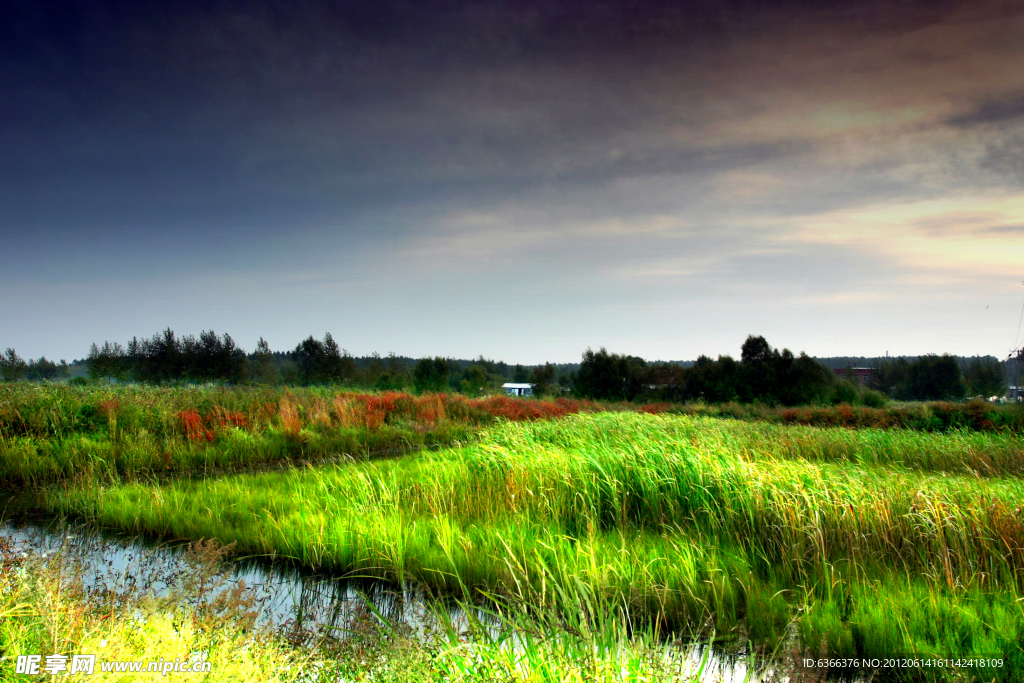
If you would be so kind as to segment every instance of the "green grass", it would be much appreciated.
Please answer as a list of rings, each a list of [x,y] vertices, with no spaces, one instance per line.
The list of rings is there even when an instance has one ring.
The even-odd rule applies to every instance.
[[[246,551],[291,558],[306,565],[397,579],[410,577],[441,591],[477,590],[512,597],[534,609],[564,611],[564,596],[585,587],[603,604],[621,605],[624,616],[659,628],[748,637],[768,652],[780,646],[792,624],[808,652],[845,656],[1002,656],[1008,665],[992,675],[1007,681],[1024,669],[1023,481],[1015,476],[1020,442],[1006,435],[863,430],[821,430],[685,417],[608,413],[492,427],[473,445],[394,460],[149,485],[143,483],[50,493],[51,510],[80,515],[107,526],[187,538],[214,537]]]
[[[768,423],[745,423],[726,421],[719,430],[707,433],[713,438],[729,438],[728,446],[742,455],[796,459],[818,462],[850,463],[865,466],[900,467],[911,470],[989,477],[1024,474],[1024,439],[1012,433],[979,432],[963,428],[940,433],[931,433],[912,430],[868,428],[854,430],[838,427],[824,427],[786,426]],[[703,429],[690,436],[700,441]]]
[[[743,420],[806,425],[824,427],[839,426],[853,428],[867,427],[908,429],[930,432],[937,432],[966,429],[978,431],[1024,433],[1024,404],[996,404],[977,399],[964,402],[893,402],[882,408],[843,404],[830,406],[813,405],[794,407],[784,407],[737,403],[707,404],[700,402],[681,404],[660,404],[664,410],[678,414],[734,418]]]
[[[75,387],[61,384],[0,383],[0,488],[18,489],[67,481],[107,483],[154,474],[249,468],[282,461],[321,460],[344,454],[358,456],[452,444],[472,438],[476,431],[503,419],[518,421],[605,410],[659,412],[704,416],[737,417],[769,424],[756,436],[776,440],[775,448],[793,451],[794,457],[885,464],[899,462],[911,468],[989,476],[1023,473],[1019,434],[1024,423],[1022,406],[995,406],[981,402],[901,405],[885,409],[839,407],[770,408],[758,405],[599,404],[565,399],[550,401],[490,397],[473,399],[447,394],[415,396],[397,393],[361,394],[328,387],[311,388],[102,386]],[[873,444],[836,429],[826,441],[819,438],[816,430],[787,432],[774,426],[795,423],[878,429]],[[914,438],[909,431],[892,427],[945,432],[955,440],[934,441],[928,433]]]
[[[161,473],[190,473],[264,466],[271,463],[402,452],[470,440],[481,427],[500,419],[527,420],[601,408],[595,404],[576,401],[515,400],[504,397],[469,399],[456,395],[360,394],[334,389],[185,388],[140,386],[108,387],[73,387],[62,385],[0,384],[0,488],[15,489],[65,482],[97,485]]]
[[[194,574],[186,575],[186,581],[173,584],[169,595],[158,599],[142,590],[120,592],[91,592],[84,588],[79,566],[59,554],[47,560],[21,558],[5,545],[0,550],[0,648],[5,655],[0,664],[0,681],[50,680],[49,674],[32,677],[15,673],[15,658],[20,655],[42,655],[41,668],[50,654],[67,655],[70,669],[71,654],[94,654],[98,659],[89,681],[147,681],[160,678],[160,674],[103,672],[101,662],[120,661],[143,662],[142,667],[159,660],[193,662],[201,652],[210,666],[209,674],[184,674],[197,680],[220,681],[300,681],[300,673],[323,658],[320,652],[298,650],[266,630],[253,629],[257,608],[241,591],[227,592],[222,599],[204,603],[193,579],[200,576],[221,584],[225,575],[214,567],[215,557],[208,552],[189,553]],[[213,544],[199,544],[197,549],[216,550]]]
[[[103,672],[103,662],[190,662],[197,658],[209,664],[208,673],[184,675],[201,681],[302,681],[306,683],[352,681],[447,683],[484,683],[492,681],[518,681],[524,683],[643,683],[697,681],[703,663],[687,664],[687,648],[665,648],[652,630],[623,631],[616,606],[599,602],[582,586],[562,599],[592,606],[586,616],[577,612],[565,619],[566,610],[529,613],[521,604],[498,604],[491,615],[516,626],[516,638],[496,633],[477,617],[471,617],[463,630],[453,627],[442,604],[432,603],[440,624],[429,640],[415,638],[408,626],[388,623],[369,603],[354,610],[342,625],[343,638],[334,630],[297,633],[293,626],[259,621],[259,607],[241,583],[232,584],[221,560],[226,549],[214,542],[193,543],[184,557],[190,571],[174,575],[167,592],[158,598],[145,586],[126,584],[116,591],[89,590],[83,585],[81,564],[60,553],[47,559],[19,557],[9,546],[0,545],[0,652],[0,681],[30,680],[13,669],[18,655],[95,654],[98,660],[89,681],[152,681],[161,674]],[[463,601],[462,607],[473,616],[473,606]],[[50,680],[43,673],[34,680]]]

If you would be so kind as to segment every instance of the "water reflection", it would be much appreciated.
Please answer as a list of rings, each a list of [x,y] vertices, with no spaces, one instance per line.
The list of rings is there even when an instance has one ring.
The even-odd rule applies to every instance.
[[[379,622],[377,617],[398,625],[422,642],[428,642],[448,625],[457,633],[469,633],[469,618],[456,604],[437,612],[423,591],[412,584],[400,585],[378,580],[361,580],[315,573],[261,557],[237,558],[223,565],[222,573],[201,598],[209,602],[244,581],[245,595],[258,611],[257,622],[279,628],[297,643],[327,635],[342,639],[358,628]],[[112,534],[81,523],[25,518],[0,523],[0,537],[10,542],[18,553],[60,563],[65,576],[78,576],[87,590],[96,591],[115,601],[141,595],[168,597],[185,586],[196,587],[198,567],[186,544],[150,543],[141,538]],[[682,670],[692,673],[702,670],[701,680],[728,683],[789,680],[772,668],[755,671],[747,652],[722,653],[709,645],[666,644],[664,655]],[[497,637],[502,625],[482,610],[471,616],[488,627],[491,637]],[[509,641],[514,648],[519,640],[514,636]]]
[[[411,585],[404,586],[377,580],[357,580],[313,573],[261,558],[239,558],[225,564],[226,568],[203,597],[210,601],[244,581],[246,594],[259,609],[259,622],[310,634],[327,632],[343,637],[352,622],[375,612],[391,622],[404,624],[423,638],[437,625],[435,614],[427,608],[426,596]],[[110,597],[148,595],[168,598],[175,589],[187,585],[198,569],[187,552],[188,544],[146,543],[142,539],[106,533],[88,525],[58,521],[20,519],[0,523],[0,536],[11,543],[15,553],[61,563],[66,576],[79,576],[85,589]],[[460,610],[455,609],[447,616],[454,624],[465,618]]]

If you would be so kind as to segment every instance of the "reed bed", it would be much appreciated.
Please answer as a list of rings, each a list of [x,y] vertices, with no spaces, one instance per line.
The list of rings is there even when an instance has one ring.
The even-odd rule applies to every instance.
[[[716,419],[630,413],[605,413],[491,427],[472,445],[393,460],[149,485],[138,483],[105,489],[71,490],[50,494],[47,504],[55,511],[80,515],[109,526],[185,538],[213,537],[250,552],[274,555],[312,566],[396,579],[412,578],[446,592],[466,586],[489,593],[514,596],[539,609],[556,605],[558,594],[582,585],[664,630],[729,633],[775,649],[795,627],[804,649],[841,656],[999,655],[1008,665],[996,678],[1024,670],[1024,525],[1021,518],[1024,481],[1014,475],[1012,436],[828,430],[735,423]]]
[[[738,417],[770,425],[743,439],[771,438],[779,452],[789,450],[796,458],[903,465],[909,468],[984,476],[1019,474],[1024,466],[1014,420],[1024,415],[1019,406],[991,406],[983,403],[898,406],[884,410],[848,407],[783,409],[740,405],[604,404],[562,398],[554,401],[514,399],[502,396],[473,399],[451,394],[357,393],[327,388],[289,389],[238,387],[75,386],[19,383],[0,385],[0,487],[22,488],[64,481],[107,483],[151,474],[240,469],[276,462],[321,460],[343,455],[360,456],[453,444],[471,439],[476,432],[499,421],[530,421],[605,410]],[[815,431],[791,432],[772,428],[792,422],[875,430],[872,444],[839,428],[825,441]],[[937,441],[899,427],[944,431],[956,441]]]
[[[79,560],[60,551],[49,557],[26,557],[6,543],[0,543],[0,645],[5,655],[0,663],[0,681],[29,679],[13,672],[17,655],[41,655],[39,679],[50,677],[44,669],[51,655],[93,654],[97,657],[89,681],[145,681],[181,675],[213,683],[246,681],[328,683],[367,681],[402,683],[485,683],[497,680],[524,683],[655,683],[660,682],[697,683],[707,662],[686,648],[666,647],[652,630],[623,631],[617,606],[601,603],[583,587],[562,599],[592,607],[565,619],[566,610],[528,613],[520,604],[498,604],[493,612],[482,614],[468,601],[457,602],[470,618],[456,629],[442,603],[430,604],[439,624],[427,638],[416,638],[408,625],[388,622],[369,602],[353,612],[340,629],[298,631],[292,626],[258,618],[261,607],[242,582],[233,583],[222,560],[227,549],[212,541],[192,543],[184,557],[189,571],[173,574],[165,591],[157,595],[150,586],[121,581],[109,589],[87,588]],[[192,665],[198,661],[203,672],[145,671],[150,662]],[[516,629],[516,639],[493,629],[495,618]],[[118,671],[115,664],[140,664],[141,672]]]
[[[677,425],[677,430],[686,424],[686,435],[698,448],[713,448],[723,446],[745,458],[775,458],[897,468],[913,471],[959,474],[980,477],[1019,476],[1024,473],[1024,439],[1012,433],[979,432],[967,429],[956,429],[940,433],[921,432],[916,430],[865,428],[855,430],[842,427],[811,427],[763,422],[746,422],[722,419],[714,429],[706,429],[707,421],[699,421]]]
[[[698,402],[682,404],[660,404],[661,411],[687,415],[731,418],[740,420],[823,427],[902,429],[932,432],[959,430],[1024,433],[1024,404],[1018,403],[1004,404],[990,403],[978,397],[965,402],[951,402],[945,401],[892,403],[882,408],[844,404],[828,406],[814,405],[791,407],[770,406],[758,403],[746,404],[732,402],[717,404]]]
[[[511,399],[503,396],[474,399],[444,394],[412,395],[394,392],[366,394],[325,389],[281,390],[247,388],[77,387],[58,385],[0,384],[0,487],[18,488],[64,481],[107,483],[149,474],[236,469],[280,461],[317,460],[346,455],[360,456],[438,446],[468,440],[482,427],[498,420],[518,421],[557,417],[582,411],[601,410],[596,404],[564,399],[553,401]]]
[[[145,432],[158,437],[186,438],[200,442],[230,427],[259,430],[276,426],[288,430],[299,431],[319,426],[370,427],[408,423],[426,425],[446,420],[489,424],[499,417],[513,421],[562,416],[583,411],[601,411],[602,407],[591,401],[522,399],[494,396],[472,399],[456,394],[427,394],[416,396],[400,392],[362,393],[329,387],[292,388],[226,387],[168,387],[137,385],[77,387],[59,384],[0,383],[0,436],[7,438],[22,436],[50,438],[100,434],[115,438],[122,434]]]

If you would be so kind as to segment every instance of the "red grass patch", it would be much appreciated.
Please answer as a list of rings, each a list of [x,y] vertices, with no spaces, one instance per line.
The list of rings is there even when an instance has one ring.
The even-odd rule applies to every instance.
[[[589,401],[582,401],[560,398],[554,401],[538,400],[526,400],[502,396],[492,396],[484,398],[470,400],[469,405],[474,408],[479,409],[494,417],[515,421],[555,418],[585,411],[594,412],[601,410],[599,405]]]
[[[214,439],[213,431],[205,427],[203,417],[194,409],[187,409],[177,414],[187,437],[191,441],[203,441],[212,442]]]

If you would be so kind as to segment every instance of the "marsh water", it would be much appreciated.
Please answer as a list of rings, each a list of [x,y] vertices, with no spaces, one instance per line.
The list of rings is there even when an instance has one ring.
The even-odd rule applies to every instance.
[[[468,616],[459,605],[444,606],[410,583],[402,585],[376,580],[362,580],[316,573],[263,557],[234,557],[227,563],[219,580],[212,583],[204,599],[244,583],[245,596],[250,599],[261,623],[281,629],[299,641],[328,634],[342,639],[359,627],[385,620],[402,626],[424,642],[450,626],[458,633],[467,632],[470,616],[498,631],[502,625],[483,611]],[[85,588],[118,595],[147,594],[163,598],[196,578],[197,566],[185,543],[154,542],[143,537],[118,535],[89,525],[37,516],[21,516],[0,521],[0,537],[10,543],[12,552],[46,562],[58,562],[81,578]],[[728,654],[707,644],[665,645],[673,657],[684,657],[691,671],[698,671],[704,659],[702,681],[729,683],[788,680],[771,669],[755,672],[743,651]]]

